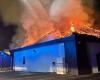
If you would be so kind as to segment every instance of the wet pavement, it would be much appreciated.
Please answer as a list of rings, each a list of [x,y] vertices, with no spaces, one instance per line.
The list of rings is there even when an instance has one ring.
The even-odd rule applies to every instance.
[[[0,72],[0,80],[100,80],[100,73],[96,74],[86,75],[77,76],[67,75],[61,75],[46,73],[33,73],[19,72],[15,72],[9,71],[11,72]]]

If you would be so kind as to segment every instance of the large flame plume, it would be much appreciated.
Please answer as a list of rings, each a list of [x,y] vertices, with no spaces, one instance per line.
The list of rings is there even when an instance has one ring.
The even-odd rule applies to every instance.
[[[15,48],[27,46],[33,44],[40,42],[41,42],[45,41],[59,38],[64,37],[70,35],[74,32],[76,32],[82,34],[93,35],[99,37],[100,37],[100,31],[92,28],[94,24],[94,20],[93,16],[94,12],[93,7],[93,0],[18,0],[18,3],[19,1],[21,5],[19,9],[21,9],[19,15],[20,13],[20,17],[18,17],[17,22],[20,25],[16,32],[18,33],[13,37],[12,44],[11,43],[10,48]]]
[[[85,11],[86,9],[87,8],[82,5],[82,0],[21,0],[21,4],[22,3],[24,7],[24,11],[20,20],[22,26],[26,32],[22,36],[18,37],[15,36],[13,40],[14,41],[13,46],[11,44],[11,47],[22,47],[35,43],[49,40],[64,37],[69,35],[73,32],[77,32],[81,34],[85,34],[97,36],[99,37],[100,32],[91,28],[93,24],[93,20],[91,16]],[[93,12],[90,8],[89,10],[91,15]],[[48,3],[48,8],[47,6]]]

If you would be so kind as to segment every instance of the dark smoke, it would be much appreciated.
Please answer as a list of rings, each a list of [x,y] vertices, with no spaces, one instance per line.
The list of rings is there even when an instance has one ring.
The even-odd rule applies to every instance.
[[[94,3],[94,7],[96,12],[100,12],[100,0],[94,0],[95,2]]]
[[[85,10],[88,14],[90,18],[90,19],[93,23],[92,27],[96,29],[99,29],[100,31],[100,0],[82,0],[82,5],[84,6]]]
[[[94,18],[95,20],[94,19],[94,24],[95,28],[99,29],[100,31],[100,0],[94,0],[94,12],[95,10]]]
[[[9,48],[9,44],[12,42],[12,37],[14,36],[17,25],[11,24],[5,25],[5,24],[1,16],[0,17],[0,50],[8,49]]]

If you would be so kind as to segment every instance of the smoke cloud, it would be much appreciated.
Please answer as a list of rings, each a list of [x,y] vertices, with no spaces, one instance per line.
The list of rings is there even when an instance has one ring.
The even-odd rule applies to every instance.
[[[13,36],[12,43],[9,45],[11,49],[21,47],[33,44],[44,40],[41,39],[49,40],[47,38],[53,39],[57,38],[62,35],[64,35],[69,32],[66,31],[69,30],[71,25],[68,25],[71,19],[71,23],[76,24],[79,26],[81,26],[89,24],[90,27],[97,26],[95,27],[99,29],[99,20],[98,15],[99,17],[99,11],[98,6],[100,5],[96,4],[99,2],[96,2],[98,0],[3,0],[1,1],[0,2],[0,11],[4,21],[6,25],[13,23],[13,24],[18,25],[17,29],[14,30],[14,31],[16,30],[16,35]],[[95,2],[95,5],[94,3]],[[65,27],[66,26],[68,27]],[[57,36],[54,36],[55,35]]]
[[[17,27],[17,25],[13,24],[5,25],[1,16],[0,17],[0,50],[7,49],[9,48],[10,43],[12,43],[12,38],[16,32],[15,31]]]

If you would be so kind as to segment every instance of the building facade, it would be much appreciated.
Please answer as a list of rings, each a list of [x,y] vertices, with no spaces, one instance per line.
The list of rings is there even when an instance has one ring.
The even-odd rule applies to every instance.
[[[0,71],[5,70],[11,69],[11,64],[12,66],[11,60],[11,56],[7,54],[3,51],[0,51]]]
[[[100,39],[93,36],[89,36],[75,33],[71,35],[71,36],[63,38],[50,41],[37,44],[18,49],[12,50],[11,51],[13,55],[13,68],[15,71],[19,71],[36,72],[54,72],[58,74],[64,74],[68,73],[74,75],[87,74],[96,73],[100,71]]]

